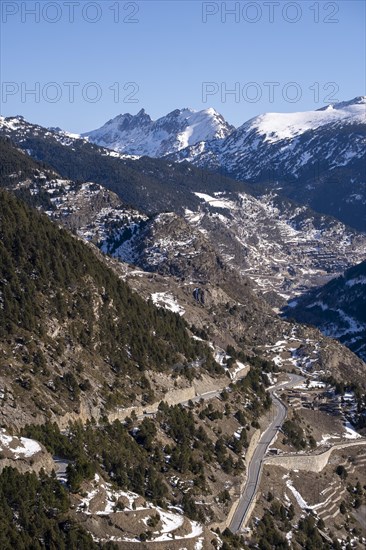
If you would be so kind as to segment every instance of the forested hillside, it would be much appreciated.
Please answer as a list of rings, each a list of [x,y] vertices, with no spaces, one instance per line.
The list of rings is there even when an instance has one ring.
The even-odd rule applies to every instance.
[[[155,307],[138,296],[94,255],[89,247],[54,225],[44,215],[40,215],[6,192],[0,191],[0,258],[1,284],[0,335],[4,352],[1,359],[2,386],[9,384],[14,400],[21,389],[28,390],[29,399],[37,404],[38,385],[41,389],[40,403],[47,394],[56,407],[76,406],[82,394],[89,394],[94,399],[101,399],[105,406],[119,401],[128,402],[134,394],[145,393],[148,400],[152,398],[151,389],[143,372],[153,370],[171,373],[199,357],[203,368],[212,368],[214,364],[209,350],[203,343],[190,338],[184,321],[177,314]]]
[[[21,150],[16,148],[9,138],[0,137],[0,187],[11,189],[31,206],[41,206],[48,210],[52,210],[53,206],[49,194],[40,187],[40,191],[37,195],[33,195],[23,186],[25,182],[32,182],[41,184],[46,178],[51,179],[57,177],[54,171],[42,163],[35,161],[26,153]]]
[[[181,180],[181,192],[199,200],[198,210],[186,212],[187,220],[172,211],[149,216],[132,209],[98,183],[65,180],[41,163],[36,162],[3,139],[0,149],[6,162],[1,177],[0,202],[0,449],[0,467],[10,464],[23,472],[33,468],[40,477],[6,470],[0,476],[0,526],[5,535],[4,548],[39,548],[100,548],[107,541],[107,548],[145,547],[169,540],[179,549],[196,550],[203,540],[208,550],[244,547],[243,538],[225,531],[233,504],[243,493],[243,480],[260,435],[274,421],[271,386],[283,387],[289,372],[300,371],[307,379],[309,389],[346,381],[349,392],[357,392],[360,405],[352,423],[362,421],[364,363],[339,343],[323,337],[316,329],[281,319],[256,292],[253,283],[230,265],[229,238],[220,244],[208,231],[217,219],[224,225],[233,211],[252,212],[244,200],[234,207],[225,194],[196,195],[183,187],[198,180]],[[292,504],[281,505],[262,495],[251,543],[267,548],[267,539],[280,548],[289,548],[287,536],[303,516]],[[295,449],[310,452],[328,436],[311,418],[305,421],[295,412],[288,419],[276,444],[286,451]],[[156,179],[165,185],[165,177],[173,172],[172,198],[179,178],[192,170],[186,165],[159,173],[157,162],[142,158],[140,168],[154,167]],[[320,544],[317,530],[308,536],[300,522],[295,544]],[[362,289],[363,274],[358,272],[346,281],[351,292]],[[65,467],[58,475],[69,494],[52,475],[52,465]],[[337,416],[337,429],[340,436],[348,429]],[[38,450],[24,456],[25,443]],[[162,188],[159,184],[153,191],[154,202]],[[50,478],[39,470],[44,464]]]
[[[15,549],[23,550],[30,549],[53,548],[61,550],[95,550],[100,547],[84,529],[71,520],[69,513],[69,500],[68,491],[55,479],[42,474],[39,479],[35,474],[21,475],[16,469],[6,468],[0,475],[0,547],[4,550],[11,550]],[[109,545],[104,547],[112,549],[114,545]]]

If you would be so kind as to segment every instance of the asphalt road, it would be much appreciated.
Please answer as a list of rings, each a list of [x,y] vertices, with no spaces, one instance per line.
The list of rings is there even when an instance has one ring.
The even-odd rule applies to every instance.
[[[271,443],[281,427],[286,418],[287,412],[286,408],[282,402],[276,397],[276,392],[286,387],[294,386],[305,380],[301,376],[293,374],[288,374],[290,379],[286,382],[282,382],[269,390],[275,407],[275,412],[272,420],[266,431],[262,434],[248,467],[247,480],[244,490],[230,524],[230,530],[234,533],[238,532],[241,528],[250,506],[259,487],[262,471],[262,461]]]
[[[56,477],[62,484],[66,484],[67,480],[67,472],[66,474],[67,467],[70,462],[71,461],[55,456],[53,458],[55,465],[55,469]]]

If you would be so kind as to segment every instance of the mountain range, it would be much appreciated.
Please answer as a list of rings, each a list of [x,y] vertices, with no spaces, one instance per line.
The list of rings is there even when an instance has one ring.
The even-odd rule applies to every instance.
[[[173,157],[180,156],[179,161],[192,149],[185,147],[174,153],[183,143],[179,136],[184,132],[194,140],[205,135],[204,150],[214,147],[229,151],[241,150],[245,158],[244,165],[249,167],[250,136],[261,136],[260,147],[279,147],[291,151],[319,140],[325,131],[332,135],[326,142],[340,147],[344,132],[348,132],[349,138],[345,146],[351,153],[345,155],[363,165],[364,157],[361,151],[365,98],[360,97],[309,113],[280,115],[260,115],[235,131],[212,109],[196,113],[187,109],[175,111],[155,123],[143,110],[136,116],[122,115],[106,125],[114,128],[115,138],[122,139],[121,153],[90,142],[91,137],[85,138],[56,129],[48,129],[28,122],[21,117],[0,118],[0,133],[42,164],[47,173],[47,178],[37,169],[37,177],[30,173],[31,186],[24,177],[29,167],[22,156],[15,161],[19,166],[26,165],[16,192],[46,210],[54,220],[58,220],[87,240],[94,242],[103,252],[147,270],[159,269],[181,277],[188,273],[199,283],[205,280],[202,269],[204,262],[197,264],[195,257],[203,235],[212,248],[213,256],[208,265],[210,270],[215,263],[214,255],[244,277],[249,277],[257,290],[277,311],[311,289],[325,283],[354,265],[365,260],[365,234],[342,223],[342,212],[339,207],[335,216],[324,215],[308,207],[313,187],[301,184],[287,183],[273,187],[264,181],[257,181],[253,171],[251,182],[244,182],[201,166],[201,157],[191,157],[189,162],[173,162]],[[156,154],[164,148],[164,158],[141,157],[122,145],[132,131],[142,141],[148,134],[153,140]],[[335,185],[330,200],[340,198],[339,191],[349,193],[343,205],[358,205],[353,210],[353,227],[361,227],[364,221],[364,202],[360,193],[353,202],[349,184]],[[330,164],[329,172],[340,169],[332,146],[326,156]],[[3,185],[12,187],[17,180],[12,172],[8,173],[3,168]],[[308,198],[300,204],[291,199],[291,189],[303,192]],[[156,213],[175,212],[174,223],[166,223],[167,219]],[[2,155],[4,168],[12,154],[5,145]],[[314,152],[305,155],[309,162],[314,162]],[[258,167],[266,163],[266,158],[259,157]],[[169,234],[178,228],[179,239]],[[342,341],[348,344],[353,339],[343,337]],[[164,257],[171,257],[164,269]],[[355,174],[349,163],[346,170]],[[159,141],[163,127],[165,138]],[[187,261],[195,268],[187,270]],[[303,177],[294,169],[301,183]],[[356,176],[351,183],[357,188]],[[284,151],[281,163],[288,157]],[[323,326],[314,316],[314,323]]]
[[[46,165],[33,160],[27,154],[13,146],[9,140],[0,140],[0,158],[5,159],[0,184],[27,203],[45,212],[51,220],[65,227],[91,245],[91,249],[97,257],[94,267],[87,278],[95,278],[102,265],[114,272],[147,300],[151,300],[166,309],[181,313],[190,324],[210,333],[223,348],[235,342],[251,353],[254,346],[277,340],[280,334],[293,335],[292,325],[281,320],[261,296],[254,277],[250,282],[250,272],[229,261],[227,252],[231,239],[225,240],[225,229],[232,227],[231,241],[238,240],[234,225],[242,225],[242,219],[236,217],[242,208],[249,214],[249,228],[257,216],[258,229],[263,218],[263,203],[259,204],[249,195],[233,195],[230,200],[221,194],[213,197],[197,192],[198,198],[203,204],[195,216],[191,210],[185,216],[172,212],[149,215],[138,211],[123,203],[117,195],[99,184],[66,180]],[[12,209],[21,212],[20,206],[4,196],[3,225],[10,235],[4,232],[3,240],[17,237],[20,244],[12,252],[26,264],[26,258],[34,255],[33,248],[25,244],[30,240],[38,243],[34,230],[27,229],[27,238],[21,236],[18,224],[13,228],[10,221]],[[323,223],[326,231],[333,231],[336,250],[343,241],[345,259],[347,246],[359,239],[360,258],[364,249],[362,235],[351,234],[342,226],[328,226],[330,220],[313,218],[312,224]],[[78,351],[77,337],[85,341],[83,347],[99,338],[99,328],[88,328],[84,319],[73,337],[76,346],[68,351]],[[341,369],[351,362],[353,356],[334,344],[330,347],[323,346],[334,355],[333,363]],[[57,259],[64,255],[56,251],[52,278],[71,280],[78,268],[73,264],[64,273]],[[280,226],[275,230],[268,219],[264,225],[274,238],[272,245],[278,254],[284,254],[286,249],[275,236]],[[318,334],[304,340],[304,346],[318,355],[318,343],[322,336]],[[31,284],[25,303],[31,323],[36,323],[42,316],[29,308],[29,299],[34,291]],[[67,335],[69,324],[64,322],[57,328],[58,320],[52,321],[54,338]],[[260,272],[265,281],[267,276],[258,268],[264,260],[249,256],[250,266]],[[93,264],[89,250],[79,251],[79,255],[88,266]],[[353,359],[353,377],[358,380],[362,362]],[[252,237],[243,235],[249,246],[261,250],[269,245],[260,242],[250,246]],[[81,305],[87,293],[84,277],[81,282]],[[60,245],[67,247],[67,235],[58,232]],[[40,308],[47,307],[51,309],[41,289]],[[289,256],[298,247],[303,235],[288,251]],[[274,202],[267,204],[268,217],[274,206]],[[45,226],[47,234],[53,231],[53,224]],[[20,315],[15,306],[10,315]],[[223,234],[220,247],[218,240],[219,232]],[[120,293],[129,292],[124,288],[120,288]],[[13,325],[18,317],[11,317]],[[222,224],[217,229],[215,220]],[[341,254],[336,261],[343,262]],[[98,323],[103,320],[99,312]],[[264,227],[261,239],[266,236]],[[278,265],[284,260],[278,257]],[[67,288],[61,292],[67,296]],[[298,212],[300,226],[301,212]]]
[[[148,271],[187,279],[199,287],[225,280],[221,266],[225,265],[240,277],[251,281],[255,288],[277,311],[287,303],[310,289],[328,281],[356,263],[365,259],[366,237],[331,217],[318,214],[307,207],[298,205],[274,192],[252,195],[250,186],[211,174],[185,164],[175,165],[159,159],[142,159],[134,161],[108,155],[108,151],[76,138],[64,143],[59,134],[28,123],[21,119],[13,119],[5,124],[15,126],[11,137],[27,150],[46,161],[47,165],[32,161],[28,154],[14,148],[9,140],[0,140],[0,156],[3,161],[1,184],[44,211],[56,222],[75,232],[85,240],[96,244],[102,252]],[[170,205],[170,214],[156,214],[150,211],[153,203],[158,208],[160,195],[162,208]],[[71,172],[81,179],[86,168],[92,182],[78,183],[69,178]],[[232,278],[229,293],[242,286]],[[113,185],[109,184],[108,169],[113,176]],[[155,288],[149,295],[161,293],[161,288]],[[138,208],[129,206],[134,197]],[[182,177],[185,184],[184,188],[179,184]],[[102,181],[108,187],[92,181]],[[62,176],[55,171],[61,167]],[[128,184],[135,181],[134,189]],[[254,303],[254,294],[249,300]]]
[[[226,529],[236,502],[244,500],[243,480],[261,443],[260,434],[273,425],[277,436],[272,443],[278,454],[301,461],[287,472],[266,461],[249,536],[252,547],[313,548],[347,547],[349,524],[337,514],[340,498],[347,515],[356,510],[355,494],[362,496],[364,482],[362,448],[344,450],[346,438],[360,439],[365,430],[365,341],[364,294],[366,234],[285,195],[283,189],[255,181],[245,182],[188,162],[174,162],[170,155],[179,155],[190,136],[215,136],[206,143],[225,142],[235,130],[220,138],[217,124],[208,134],[201,130],[196,116],[196,134],[186,130],[188,114],[175,113],[155,151],[174,150],[160,159],[115,151],[58,129],[48,129],[17,117],[0,118],[0,471],[0,501],[0,546],[30,546],[35,538],[61,548],[148,548],[226,549],[246,547],[246,541]],[[342,452],[335,448],[328,466],[309,472],[307,453],[321,453],[330,437],[342,442]],[[283,424],[272,406],[277,387],[288,418]],[[152,121],[142,112],[147,135],[156,135]],[[319,482],[318,500],[305,488]],[[39,471],[39,478],[18,472]],[[139,127],[127,117],[126,128]],[[353,458],[344,466],[344,452]],[[355,529],[364,529],[355,515]]]
[[[166,157],[176,162],[187,161],[197,166],[224,174],[238,180],[250,182],[261,188],[276,189],[283,195],[296,201],[310,206],[316,210],[339,218],[345,223],[364,231],[366,227],[364,212],[366,203],[366,192],[365,173],[366,99],[363,95],[348,101],[339,102],[313,111],[284,113],[267,113],[254,117],[238,128],[231,126],[213,109],[196,112],[189,109],[176,110],[154,122],[143,110],[134,116],[128,114],[120,115],[97,130],[82,135],[92,142],[125,154],[155,157]]]
[[[0,120],[0,132],[38,160],[53,168],[65,180],[92,182],[103,186],[118,195],[125,205],[130,205],[141,214],[150,216],[160,212],[172,211],[186,218],[190,225],[210,237],[215,247],[231,266],[252,278],[273,305],[282,306],[284,302],[313,286],[327,281],[355,263],[365,258],[365,237],[333,217],[321,215],[282,196],[279,190],[267,190],[185,163],[177,163],[164,159],[141,158],[133,159],[82,139],[36,125],[17,117]],[[106,237],[110,243],[105,249],[129,262],[131,250],[127,253],[127,245],[118,246],[127,236],[118,222]],[[78,194],[80,201],[95,201],[96,197],[86,191]],[[73,194],[65,191],[65,185],[60,185],[54,196],[61,192],[69,197],[65,202],[75,201]],[[80,219],[82,208],[79,203],[76,209]],[[107,235],[107,231],[97,224],[101,232]],[[90,230],[79,228],[87,234]]]

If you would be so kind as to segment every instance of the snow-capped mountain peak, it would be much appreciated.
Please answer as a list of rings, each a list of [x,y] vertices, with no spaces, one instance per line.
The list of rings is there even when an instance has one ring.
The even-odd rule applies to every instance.
[[[142,156],[161,157],[175,152],[203,141],[222,139],[226,137],[234,130],[217,111],[212,108],[196,111],[190,108],[184,108],[175,110],[160,118],[155,121],[142,109],[136,115],[122,114],[109,121],[99,129],[83,134],[90,141],[99,145],[113,149],[117,151]]]
[[[237,133],[246,133],[252,130],[265,137],[265,141],[274,142],[282,140],[291,139],[300,135],[309,130],[315,130],[322,126],[336,122],[351,123],[359,122],[364,124],[366,111],[365,112],[366,98],[361,96],[350,101],[337,103],[313,111],[282,113],[266,113],[253,118],[238,128]],[[231,137],[236,140],[236,134]]]
[[[366,96],[357,96],[351,100],[347,101],[340,102],[333,104],[328,105],[317,110],[319,110],[319,111],[331,109],[343,109],[349,107],[351,107],[357,105],[366,105]]]

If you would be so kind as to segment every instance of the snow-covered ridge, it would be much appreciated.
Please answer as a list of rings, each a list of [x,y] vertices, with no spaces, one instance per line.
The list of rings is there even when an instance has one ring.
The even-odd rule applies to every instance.
[[[328,105],[317,110],[287,113],[270,112],[254,117],[236,129],[227,123],[222,116],[212,108],[198,111],[188,108],[178,109],[154,121],[142,108],[137,115],[122,114],[110,120],[98,129],[82,134],[82,136],[99,145],[123,153],[156,157],[182,152],[178,160],[195,160],[197,156],[211,151],[215,154],[222,151],[241,148],[245,143],[247,136],[254,132],[270,144],[293,139],[310,130],[315,131],[323,126],[340,122],[344,124],[364,123],[366,118],[366,100],[363,95],[352,100]]]
[[[238,131],[249,131],[254,129],[260,134],[265,135],[265,140],[273,143],[278,141],[291,139],[300,135],[309,130],[315,130],[324,125],[342,121],[345,123],[365,123],[366,119],[366,97],[359,97],[353,101],[334,104],[318,110],[303,112],[281,113],[267,113],[256,117],[250,120],[238,129]]]
[[[364,173],[365,153],[366,102],[365,97],[358,97],[350,101],[337,103],[318,110],[311,110],[306,112],[268,113],[254,117],[232,132],[226,138],[201,142],[170,155],[169,159],[178,162],[188,161],[201,168],[223,172],[233,178],[254,183],[264,183],[269,188],[276,189],[281,186],[283,196],[288,196],[299,203],[311,205],[315,210],[329,214],[362,231],[366,231],[364,212],[366,203],[365,178]],[[336,184],[333,200],[326,202],[324,197],[332,191]]]
[[[238,169],[245,162],[249,165],[244,167],[241,177],[252,177],[260,168],[249,164],[253,161],[256,165],[261,161],[260,157],[252,158],[252,156],[260,154],[264,145],[268,147],[278,144],[282,144],[281,151],[275,150],[276,156],[274,160],[271,156],[271,149],[266,149],[266,154],[272,163],[285,162],[288,155],[294,155],[300,137],[307,132],[316,132],[322,128],[327,127],[338,128],[342,125],[366,124],[366,100],[364,96],[360,96],[351,101],[338,103],[316,110],[301,112],[291,112],[287,113],[271,112],[259,115],[249,120],[232,132],[224,140],[202,143],[196,148],[191,147],[181,153],[177,160],[188,160],[200,165],[223,166],[229,170]],[[304,150],[297,161],[298,169],[312,159],[312,155]],[[342,157],[337,161],[339,165],[345,165],[359,150],[351,152],[347,149]],[[296,163],[292,168],[296,171]],[[328,150],[328,156],[332,153]]]
[[[62,145],[73,149],[77,146],[88,143],[88,139],[79,134],[68,132],[59,128],[46,128],[39,125],[28,122],[22,116],[6,117],[0,116],[0,127],[1,133],[14,140],[14,136],[16,137],[15,142],[19,139],[19,143],[25,142],[27,138],[36,136],[40,138],[55,140]],[[133,160],[137,160],[140,156],[134,155],[122,154],[107,148],[99,150],[102,156],[110,156],[124,160],[128,159]],[[27,149],[27,153],[31,156],[34,156],[31,150]]]
[[[228,124],[220,114],[211,108],[199,111],[186,108],[176,110],[154,122],[143,109],[135,116],[128,114],[119,115],[105,124],[99,129],[83,134],[84,137],[97,144],[114,150],[120,153],[126,153],[136,155],[145,155],[153,157],[160,157],[196,144],[203,141],[225,138],[234,128]]]
[[[24,121],[23,117],[17,116],[19,117],[11,117],[7,118],[3,116],[0,116],[0,126],[7,128],[11,130],[14,130],[21,126],[23,121]]]

